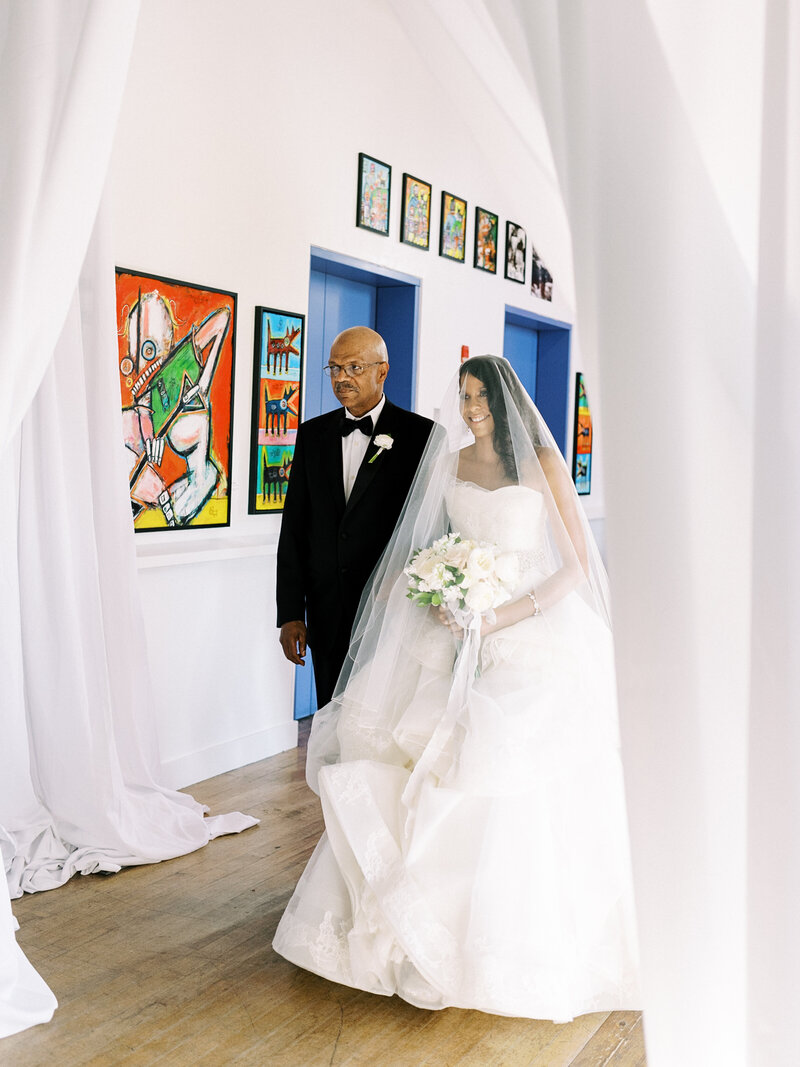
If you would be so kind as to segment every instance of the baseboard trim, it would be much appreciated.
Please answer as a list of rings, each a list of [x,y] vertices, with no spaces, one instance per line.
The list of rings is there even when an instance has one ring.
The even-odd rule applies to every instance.
[[[297,722],[291,721],[278,724],[244,737],[233,739],[162,763],[162,781],[168,788],[179,789],[293,748],[297,746],[298,730]]]

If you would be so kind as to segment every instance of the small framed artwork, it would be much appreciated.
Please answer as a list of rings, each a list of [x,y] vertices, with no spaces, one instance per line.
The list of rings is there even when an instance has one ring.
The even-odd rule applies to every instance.
[[[573,479],[578,495],[589,495],[591,490],[592,436],[592,422],[583,373],[578,372],[576,376],[575,395],[574,440],[572,471]]]
[[[236,293],[123,268],[116,268],[116,299],[119,342],[117,356],[121,396],[123,439],[129,461],[129,490],[135,532],[229,526],[230,506],[236,314]]]
[[[358,180],[356,224],[360,227],[385,236],[389,235],[391,180],[391,166],[364,153],[359,153],[358,162]]]
[[[443,190],[441,205],[440,240],[439,255],[457,262],[465,262],[466,216],[467,202]]]
[[[496,273],[497,263],[498,216],[480,207],[475,208],[474,267],[487,272]]]
[[[506,224],[506,245],[505,278],[524,284],[525,278],[526,251],[527,243],[526,232],[524,228],[508,220]]]
[[[301,380],[305,325],[305,315],[256,306],[250,462],[249,514],[282,512],[292,464],[301,408]]]
[[[401,242],[426,250],[429,249],[431,202],[432,188],[430,184],[409,174],[403,173],[401,229]]]
[[[552,276],[539,256],[534,246],[531,246],[531,291],[534,295],[543,300],[552,301],[553,283]]]

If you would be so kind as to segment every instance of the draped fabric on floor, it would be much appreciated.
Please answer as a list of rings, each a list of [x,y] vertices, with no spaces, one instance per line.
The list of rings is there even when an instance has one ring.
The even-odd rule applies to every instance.
[[[6,0],[0,8],[0,66],[2,193],[0,200],[0,305],[3,334],[0,362],[0,655],[3,743],[0,752],[0,843],[11,895],[58,886],[74,874],[158,861],[196,850],[218,834],[240,830],[256,821],[237,813],[209,818],[192,798],[158,785],[159,765],[123,454],[115,366],[116,339],[113,255],[103,190],[138,12],[137,1],[31,0],[24,4]],[[49,1017],[55,1004],[46,988],[39,989],[15,944],[10,913],[0,924],[0,1036]]]
[[[695,0],[689,5],[667,0],[470,0],[458,14],[489,26],[506,47],[505,59],[541,104],[572,234],[578,334],[603,437],[609,567],[612,585],[621,719],[640,935],[648,1063],[652,1067],[707,1067],[711,1064],[787,1067],[800,1062],[795,1012],[800,998],[800,836],[800,455],[795,388],[800,342],[800,2],[796,0]],[[433,0],[429,6],[443,18],[451,5]],[[483,61],[488,78],[504,64]]]

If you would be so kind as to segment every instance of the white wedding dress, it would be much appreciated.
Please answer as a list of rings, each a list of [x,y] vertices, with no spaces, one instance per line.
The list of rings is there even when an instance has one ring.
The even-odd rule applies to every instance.
[[[531,617],[483,638],[458,690],[455,641],[447,629],[431,619],[404,652],[403,680],[389,707],[372,708],[358,690],[366,670],[351,676],[338,721],[341,761],[320,770],[319,785],[326,828],[278,927],[273,947],[286,958],[329,979],[380,994],[397,994],[421,1008],[463,1007],[500,1014],[565,1021],[585,1012],[638,1007],[625,806],[617,738],[611,634],[575,591],[542,616]],[[446,496],[451,529],[518,554],[521,575],[516,597],[534,588],[544,574],[546,513],[542,495],[532,488],[515,485],[489,491],[467,482],[455,482]]]

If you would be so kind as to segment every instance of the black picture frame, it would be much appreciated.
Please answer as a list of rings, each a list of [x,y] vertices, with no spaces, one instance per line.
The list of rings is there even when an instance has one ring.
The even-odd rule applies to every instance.
[[[439,246],[439,255],[454,262],[465,262],[467,218],[467,201],[453,194],[443,190],[441,197],[440,233]]]
[[[305,314],[256,305],[255,311],[248,509],[248,514],[274,514],[283,512],[285,493],[288,485],[302,409],[303,374],[306,337],[306,319]]]
[[[218,496],[215,488],[192,515],[182,521],[170,521],[163,504],[161,510],[167,520],[166,525],[140,525],[150,509],[136,497],[135,483],[146,463],[146,453],[142,452],[129,475],[134,531],[138,534],[229,527],[231,522],[236,362],[236,340],[238,320],[238,293],[214,286],[178,279],[135,268],[115,266],[116,316],[120,325],[126,311],[148,296],[157,297],[172,309],[168,313],[179,335],[163,358],[154,359],[148,372],[149,388],[158,393],[161,405],[162,426],[154,425],[155,437],[165,437],[169,446],[168,429],[184,411],[208,412],[211,462],[217,467],[225,493]],[[184,354],[197,351],[196,328],[205,325],[220,311],[227,311],[227,324],[222,332],[216,367],[205,397],[184,400],[182,395],[187,383],[187,374],[181,369],[171,377],[173,382],[182,378],[180,403],[174,404],[175,393],[164,383],[168,365],[180,367]],[[128,334],[120,329],[118,354],[123,418],[130,405],[130,392],[141,386],[127,351]],[[220,510],[220,501],[224,501],[224,518],[198,520],[211,502]],[[170,450],[165,446],[158,473],[165,478],[165,489],[170,488],[167,454]],[[152,283],[159,287],[148,294],[141,292]],[[160,378],[164,387],[156,386]]]
[[[356,207],[356,226],[387,237],[390,229],[391,189],[391,165],[360,151],[358,158],[357,202]]]
[[[497,268],[497,253],[499,222],[498,215],[476,205],[475,213],[474,254],[473,267],[488,273],[496,274]]]
[[[573,438],[572,476],[578,495],[590,495],[591,488],[593,438],[592,416],[586,391],[584,375],[577,371],[575,381],[575,393]]]
[[[400,237],[401,242],[423,250],[429,251],[432,195],[432,185],[427,182],[408,173],[403,173]]]
[[[525,284],[527,249],[527,237],[526,230],[518,224],[507,220],[506,225],[505,267],[505,278],[521,284]]]

